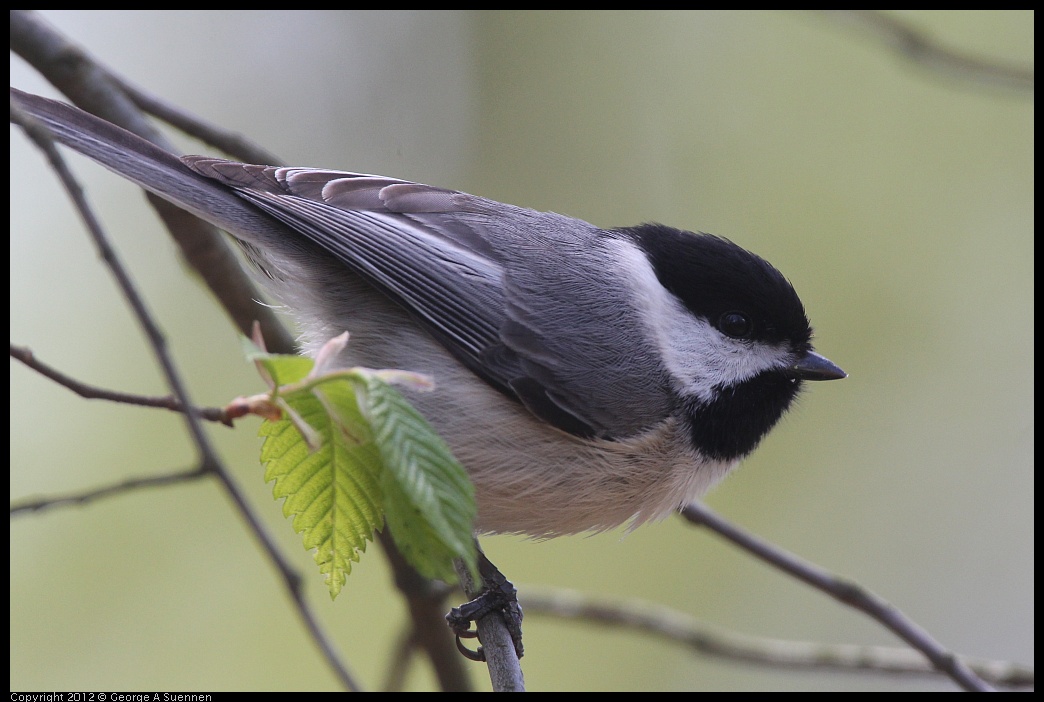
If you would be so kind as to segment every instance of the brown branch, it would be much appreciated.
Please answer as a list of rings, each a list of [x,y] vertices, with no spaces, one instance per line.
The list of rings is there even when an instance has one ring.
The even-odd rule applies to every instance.
[[[481,617],[474,623],[483,651],[493,690],[497,692],[525,692],[525,684],[519,660],[512,637],[501,615],[496,611]],[[454,563],[461,587],[469,600],[477,598],[484,591],[484,584],[481,578],[476,578],[470,569],[460,558]]]
[[[31,11],[11,10],[10,15],[11,49],[36,69],[76,105],[132,132],[172,153],[180,151],[147,120],[134,102],[141,94],[127,95],[122,88],[126,82],[93,58],[88,52],[65,37]],[[249,335],[254,320],[260,320],[270,349],[279,353],[294,353],[294,340],[271,308],[255,303],[264,297],[245,272],[227,239],[214,227],[155,196],[147,196],[188,262],[198,272],[242,334]]]
[[[856,583],[841,578],[749,533],[726,521],[701,503],[693,502],[681,509],[680,514],[694,525],[706,527],[747,552],[849,606],[864,612],[879,622],[928,658],[936,669],[948,675],[965,690],[986,691],[993,689],[952,652],[942,646],[926,631],[888,602]]]
[[[613,628],[626,628],[685,645],[697,652],[733,661],[742,661],[791,669],[823,669],[841,672],[869,672],[896,675],[942,676],[919,652],[908,648],[820,643],[773,639],[742,634],[711,625],[675,609],[636,599],[612,599],[588,595],[578,591],[524,586],[522,603],[527,615],[540,615],[576,620]],[[963,659],[968,666],[994,684],[1015,687],[1028,687],[1034,684],[1034,669],[1009,662]]]
[[[473,686],[465,666],[466,660],[456,652],[451,632],[445,621],[447,587],[423,577],[409,564],[396,547],[388,531],[384,529],[378,536],[392,570],[395,584],[402,595],[410,612],[411,629],[407,639],[410,650],[422,650],[430,660],[441,690],[458,692],[473,691]],[[404,661],[392,668],[387,675],[386,685],[392,685],[405,672],[401,669]]]
[[[103,487],[65,495],[26,499],[12,503],[10,507],[11,517],[33,512],[37,512],[52,508],[87,504],[96,500],[115,496],[138,489],[164,486],[184,482],[191,482],[210,474],[196,468],[180,472],[139,478],[131,478]]]
[[[32,141],[44,152],[73,202],[103,260],[116,280],[119,288],[143,329],[167,382],[181,406],[192,407],[185,384],[170,354],[164,337],[87,202],[82,188],[72,175],[58,151],[48,130],[11,103],[11,121],[20,125]],[[313,611],[303,597],[300,576],[276,547],[274,542],[213,449],[194,412],[185,412],[184,416],[191,436],[199,455],[197,473],[214,475],[220,481],[266,554],[282,576],[282,580],[296,606],[296,610],[332,669],[346,689],[359,690],[358,685],[337,652],[331,640],[320,627]]]
[[[86,399],[101,399],[123,404],[166,409],[178,413],[185,413],[185,407],[174,395],[158,396],[146,396],[105,389],[84,383],[38,360],[30,348],[10,344],[10,356],[46,377]],[[205,421],[218,422],[231,427],[233,422],[225,408],[207,407],[202,408],[194,407],[191,412]]]
[[[267,165],[281,165],[282,161],[277,156],[238,133],[227,130],[164,100],[132,84],[121,76],[110,74],[110,78],[119,85],[122,91],[143,111],[156,117],[197,139],[245,162]]]
[[[862,30],[890,48],[905,60],[912,62],[936,74],[975,84],[1027,91],[1034,91],[1034,71],[1032,66],[973,54],[944,46],[929,35],[897,17],[877,11],[863,10],[824,10],[819,12],[833,20]]]

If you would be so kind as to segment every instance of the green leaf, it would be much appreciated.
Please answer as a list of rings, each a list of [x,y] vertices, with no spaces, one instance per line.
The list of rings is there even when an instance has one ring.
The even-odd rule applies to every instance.
[[[456,578],[452,564],[453,558],[462,557],[473,569],[476,557],[472,532],[476,511],[472,486],[465,472],[443,441],[402,395],[381,379],[380,372],[355,369],[348,375],[354,382],[362,414],[367,419],[384,466],[380,479],[386,519],[395,542],[409,562],[424,575],[453,582]]]
[[[316,549],[314,557],[321,573],[325,574],[331,597],[336,597],[350,572],[351,561],[357,561],[382,520],[380,477],[380,456],[358,407],[349,382],[341,380],[324,383],[307,391],[299,391],[283,395],[283,400],[321,437],[321,446],[311,453],[301,434],[289,419],[264,422],[260,434],[265,437],[261,458],[266,464],[265,481],[274,481],[273,496],[284,499],[283,514],[293,518],[292,527],[302,535],[305,548]]]
[[[308,549],[315,549],[315,559],[334,598],[375,531],[386,521],[401,552],[418,571],[427,576],[455,582],[453,559],[462,557],[473,571],[477,560],[471,530],[476,511],[471,483],[440,437],[388,382],[422,390],[431,388],[430,378],[404,371],[339,370],[333,366],[348,340],[345,334],[328,341],[317,354],[318,365],[308,358],[269,354],[251,346],[249,354],[272,389],[270,405],[282,409],[283,419],[264,422],[260,433],[265,438],[261,457],[266,466],[265,481],[274,481],[273,496],[284,500],[283,510]]]

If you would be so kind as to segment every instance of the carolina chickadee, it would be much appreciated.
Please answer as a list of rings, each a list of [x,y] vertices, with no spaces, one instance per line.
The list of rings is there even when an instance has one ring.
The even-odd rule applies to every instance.
[[[651,224],[607,230],[570,217],[525,209],[450,190],[385,177],[312,168],[269,167],[200,156],[177,157],[109,123],[67,105],[11,90],[12,97],[24,110],[46,123],[62,142],[148,190],[234,235],[263,274],[264,285],[299,320],[306,353],[346,329],[352,334],[342,364],[401,368],[430,374],[438,385],[433,393],[410,393],[410,399],[445,439],[476,485],[479,531],[550,536],[611,528],[660,518],[704,493],[753,449],[789,407],[805,380],[837,380],[847,374],[811,349],[812,332],[800,299],[783,275],[763,259],[722,238]]]

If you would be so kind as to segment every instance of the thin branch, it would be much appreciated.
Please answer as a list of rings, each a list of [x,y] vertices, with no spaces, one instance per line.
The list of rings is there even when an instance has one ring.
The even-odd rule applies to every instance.
[[[333,640],[321,626],[315,613],[305,598],[300,574],[278,548],[259,517],[247,501],[244,494],[226,470],[215,471],[215,473],[254,535],[260,541],[264,551],[278,570],[299,615],[309,634],[344,688],[350,691],[358,691],[362,689],[348,669]]]
[[[85,198],[82,188],[72,175],[58,151],[48,130],[36,120],[25,114],[12,103],[11,108],[11,121],[20,125],[33,142],[46,154],[84,222],[98,250],[143,329],[165,377],[179,403],[185,407],[193,406],[184,383],[170,354],[164,337],[130,278]],[[296,605],[296,609],[312,637],[343,686],[350,691],[360,689],[335,649],[331,640],[322,630],[314,613],[303,598],[300,576],[280,552],[213,449],[194,412],[183,413],[199,457],[199,472],[216,476],[232,499],[241,516],[261,543],[266,554],[280,572],[284,584]]]
[[[701,621],[683,612],[664,606],[636,599],[611,599],[592,596],[578,591],[525,586],[519,589],[524,595],[522,602],[526,613],[578,620],[609,627],[624,627],[688,646],[697,652],[734,661],[744,661],[790,669],[825,669],[840,672],[869,672],[896,675],[943,675],[926,661],[922,654],[909,648],[818,643],[765,638],[736,633]],[[1025,687],[1034,685],[1034,669],[1008,662],[963,659],[967,665],[994,684],[1016,687]]]
[[[966,690],[987,691],[992,689],[952,652],[941,645],[926,631],[885,600],[854,582],[842,579],[827,571],[749,533],[724,520],[701,503],[694,502],[684,507],[679,513],[691,523],[708,528],[749,553],[847,605],[866,613],[927,657],[935,668],[946,674]]]
[[[143,330],[159,362],[164,376],[182,406],[193,406],[188,400],[188,391],[170,355],[166,340],[132,281],[96,217],[86,201],[83,189],[67,167],[47,129],[33,118],[25,114],[12,103],[11,108],[11,121],[19,124],[34,143],[44,152],[70,197],[89,233],[101,258],[105,263]],[[216,457],[196,417],[191,413],[185,413],[187,426],[200,455],[200,465],[208,467],[216,463]]]
[[[65,495],[26,499],[12,503],[9,511],[12,517],[28,513],[41,511],[52,508],[87,504],[96,500],[115,496],[138,489],[164,486],[177,483],[195,481],[210,474],[197,468],[180,472],[139,478],[131,478],[103,487]]]
[[[897,17],[877,11],[863,10],[820,10],[823,15],[838,22],[863,30],[899,54],[903,59],[915,63],[936,74],[975,84],[1027,91],[1034,91],[1034,70],[1032,66],[973,54],[944,46],[929,35]]]
[[[138,109],[132,96],[125,94],[122,87],[126,82],[96,60],[85,50],[57,31],[32,11],[13,9],[10,13],[10,49],[29,63],[79,107],[128,130],[172,153],[180,152]],[[249,336],[254,320],[259,320],[271,350],[280,353],[294,353],[295,343],[271,307],[257,304],[264,297],[243,269],[232,247],[217,229],[150,193],[147,198],[162,220],[187,261],[198,272],[242,334]]]
[[[178,151],[136,110],[138,106],[243,160],[278,165],[280,160],[243,139],[212,126],[147,94],[107,68],[29,11],[11,10],[11,47],[81,107],[130,130],[173,152]],[[268,347],[272,352],[291,353],[296,351],[293,340],[271,308],[257,305],[255,301],[262,297],[230,252],[225,242],[212,227],[161,199],[148,195],[188,261],[202,276],[242,333],[249,335],[253,320],[260,319]],[[442,652],[433,647],[425,647],[445,689],[465,689],[468,683],[450,637]],[[403,591],[416,622],[437,620],[438,631],[447,632],[438,603],[415,598]]]
[[[11,11],[12,45],[70,96],[88,86],[84,92],[102,103],[124,103],[129,100],[182,126],[209,142],[217,143],[228,136],[207,135],[194,118],[172,112],[170,108],[128,86],[29,13]],[[764,544],[693,505],[684,511],[689,520],[710,527],[767,561],[844,602],[869,613],[926,654],[934,664],[968,689],[989,689],[964,664],[886,602],[858,586],[835,577]],[[1034,87],[1032,70],[1002,66],[942,48],[898,21],[883,15],[857,15],[859,20],[911,59],[931,67],[984,82],[1010,84],[1023,89]],[[190,479],[190,475],[214,474],[219,478],[279,572],[310,632],[347,688],[356,689],[354,682],[334,651],[332,643],[319,628],[301,593],[301,578],[282,557],[222,465],[211,450],[193,412],[187,415],[188,424],[201,456],[199,469],[181,474],[176,480]],[[146,329],[179,403],[191,408],[180,380],[166,354],[165,341],[142,305],[132,302],[137,298],[125,293]],[[53,499],[42,507],[87,501],[166,480],[176,482],[174,475],[137,479],[75,496]],[[99,231],[96,242],[121,285],[130,285]],[[216,291],[223,289],[230,270],[207,274],[207,265],[194,263]],[[32,48],[46,48],[39,64],[21,50],[35,41],[43,42]],[[279,338],[274,329],[283,329],[278,320],[266,326],[266,337],[272,340]],[[79,209],[83,194],[76,185],[68,185]],[[203,237],[195,243],[182,244],[184,250],[192,252],[196,244],[210,251]],[[185,214],[178,210],[164,214],[168,222],[175,222]],[[242,300],[259,297],[239,291],[230,297]],[[277,164],[278,160],[267,156],[245,159]],[[231,153],[244,153],[245,147],[229,142]],[[53,164],[57,156],[52,143],[46,151]],[[242,315],[233,314],[244,333],[250,324],[241,322]],[[184,224],[167,224],[174,230],[182,230]],[[102,117],[120,122],[103,111]],[[251,319],[264,310],[254,310]],[[293,344],[283,339],[287,349]],[[34,509],[22,506],[18,511]],[[75,99],[79,105],[92,108]]]
[[[494,692],[516,691],[520,692],[525,691],[524,680],[518,656],[510,633],[501,615],[496,611],[479,618],[474,624],[482,647]],[[456,559],[454,563],[461,587],[470,601],[476,598],[484,591],[484,584],[481,579],[476,579],[466,564],[460,559]]]
[[[389,666],[385,674],[380,690],[384,692],[401,692],[405,685],[406,676],[416,659],[419,648],[417,638],[417,630],[413,626],[407,625],[401,632],[397,644],[393,646],[389,661]]]
[[[38,360],[30,348],[10,344],[10,356],[46,377],[86,399],[101,399],[124,404],[165,409],[178,413],[185,413],[185,408],[175,396],[146,396],[105,389],[84,383]],[[191,408],[195,415],[207,421],[218,422],[231,427],[232,422],[225,408],[206,407],[202,408]]]
[[[438,680],[440,690],[458,692],[473,691],[471,679],[466,669],[466,662],[455,648],[453,637],[444,617],[446,610],[445,601],[450,588],[423,577],[409,564],[395,545],[387,529],[377,534],[393,573],[394,581],[410,612],[411,629],[410,640],[413,646],[426,654]],[[389,671],[388,680],[393,680],[396,673]]]
[[[283,165],[280,158],[248,139],[244,135],[225,129],[189,112],[178,106],[171,104],[131,83],[121,76],[111,75],[112,79],[131,100],[143,111],[154,116],[175,127],[184,133],[245,162],[267,165]]]

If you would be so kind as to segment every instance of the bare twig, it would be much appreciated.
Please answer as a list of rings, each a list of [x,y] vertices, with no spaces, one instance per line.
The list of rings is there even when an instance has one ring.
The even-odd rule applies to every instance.
[[[109,76],[142,111],[155,116],[185,133],[245,162],[267,165],[281,165],[282,161],[277,156],[238,133],[227,130],[217,125],[212,124],[180,107],[169,103],[131,83],[121,76],[111,75]]]
[[[409,641],[413,648],[424,651],[432,665],[441,691],[473,691],[471,680],[465,668],[465,661],[456,651],[451,633],[444,618],[446,596],[449,591],[447,587],[423,577],[409,564],[396,547],[388,531],[384,530],[377,535],[392,570],[396,586],[402,595],[410,612],[411,630]],[[399,675],[393,670],[388,673],[389,685]]]
[[[241,159],[276,165],[280,160],[243,139],[212,126],[147,94],[100,64],[79,47],[70,42],[30,11],[11,11],[12,48],[46,76],[78,105],[128,129],[172,151],[174,147],[141,116],[135,106],[139,106],[186,130],[189,134],[214,144]],[[150,201],[160,214],[188,260],[198,270],[242,333],[249,334],[253,319],[261,319],[268,350],[281,353],[295,352],[293,340],[270,308],[255,304],[261,297],[233,257],[229,256],[225,243],[209,225],[156,197],[149,196]],[[415,621],[437,622],[438,630],[444,634],[441,653],[430,637],[422,637],[421,642],[436,668],[444,689],[463,689],[468,684],[442,618],[441,602],[414,597],[403,590]]]
[[[82,188],[67,167],[47,129],[34,119],[23,113],[12,104],[11,109],[11,121],[19,124],[30,138],[45,154],[72,200],[98,251],[99,255],[106,264],[143,329],[160,364],[163,373],[179,402],[184,406],[191,406],[186,387],[169,353],[166,340],[118,257],[96,217],[88,205]],[[188,429],[200,454],[200,464],[209,467],[217,460],[198,421],[192,413],[186,413]]]
[[[101,399],[123,404],[166,409],[178,413],[183,413],[186,409],[176,397],[169,395],[160,397],[140,395],[110,390],[84,383],[38,360],[30,348],[10,344],[10,356],[32,369],[86,399]],[[204,407],[206,408],[192,408],[193,413],[204,420],[221,423],[231,427],[232,423],[225,408]]]
[[[247,160],[278,163],[272,156],[248,156],[248,148],[223,133],[209,134],[208,127],[130,86],[34,18],[32,14],[14,10],[11,15],[12,45],[69,95],[81,94],[74,102],[93,110],[83,100],[93,100],[107,105],[131,102],[169,120],[208,142],[215,143]],[[762,558],[829,593],[834,597],[877,617],[904,639],[917,639],[937,668],[946,672],[968,689],[988,689],[963,663],[883,600],[853,584],[823,572],[788,555],[759,545],[752,536],[737,540],[738,530],[694,506],[685,511],[690,519],[714,529]],[[217,475],[279,572],[311,634],[347,688],[352,689],[356,686],[302,597],[300,577],[283,558],[202,436],[194,413],[189,413],[189,426],[201,454],[199,468],[179,474],[137,479],[75,495],[39,500],[17,506],[19,512],[67,504],[81,503],[137,488],[192,479],[198,475]],[[995,72],[988,63],[945,50],[891,17],[853,13],[911,60],[968,78],[1032,89],[1033,70],[1003,68]],[[207,274],[207,264],[194,263],[216,291],[222,291],[233,269],[217,268],[217,274]],[[178,236],[189,258],[200,259],[192,252],[196,246],[209,253],[208,235],[195,239]],[[181,231],[190,225],[180,222],[185,213],[175,209],[163,215],[173,231]],[[231,312],[244,333],[252,319],[265,311],[252,305],[250,315]],[[178,404],[191,407],[175,374],[170,381]],[[248,301],[259,296],[255,293],[243,292],[244,287],[222,298]],[[157,331],[153,343],[158,355],[166,358],[165,343]],[[277,320],[266,326],[266,337],[275,340],[281,327]],[[275,341],[272,350],[290,350],[292,343],[286,335],[283,342]],[[134,306],[144,326],[153,326],[146,310]],[[104,110],[97,113],[113,121],[124,122]],[[792,561],[786,567],[776,559]],[[223,302],[230,311],[235,304]]]
[[[192,406],[186,387],[169,352],[165,339],[88,204],[81,187],[68,169],[47,129],[11,104],[11,121],[19,124],[33,141],[46,155],[67,191],[105,262],[144,330],[165,377],[179,403],[186,408]],[[314,613],[302,596],[300,576],[279,551],[213,449],[195,413],[183,413],[199,455],[197,472],[216,476],[233,500],[241,516],[261,543],[265,552],[280,572],[284,584],[296,604],[297,611],[329,664],[346,689],[357,691],[359,687],[336,651],[332,642],[319,625]]]
[[[977,55],[944,46],[927,34],[899,18],[879,11],[861,10],[821,10],[824,15],[836,21],[862,30],[880,41],[896,52],[904,59],[915,63],[936,74],[975,84],[1029,91],[1034,90],[1034,71],[1031,66]]]
[[[683,612],[664,606],[636,599],[612,599],[593,596],[574,590],[542,588],[527,585],[520,590],[525,594],[521,601],[527,613],[579,620],[613,628],[624,627],[683,644],[700,653],[735,661],[745,661],[790,669],[813,668],[847,672],[860,671],[906,675],[941,675],[920,652],[907,648],[819,643],[772,639],[741,634],[703,622]],[[967,665],[994,684],[1016,687],[1032,686],[1034,682],[1033,669],[1008,662],[964,659]]]
[[[304,595],[301,575],[278,548],[259,518],[247,501],[244,494],[225,469],[215,473],[254,535],[260,541],[265,552],[278,570],[299,615],[309,634],[344,688],[351,691],[359,691],[361,688],[347,667],[332,638],[326,633]]]
[[[398,640],[389,657],[389,666],[386,671],[380,690],[384,692],[399,692],[404,688],[406,676],[417,657],[416,655],[419,649],[416,637],[417,630],[410,624],[403,628]]]
[[[107,486],[70,494],[21,500],[11,504],[10,509],[11,517],[52,508],[87,504],[99,499],[115,496],[138,489],[163,486],[184,482],[190,482],[209,475],[197,467],[181,472],[123,480]]]
[[[173,153],[179,150],[144,117],[133,101],[142,95],[127,96],[122,88],[125,82],[96,60],[82,48],[70,41],[31,11],[13,9],[10,13],[11,49],[29,63],[78,106],[132,132]],[[272,308],[255,303],[264,297],[243,269],[227,240],[212,226],[157,197],[147,196],[188,262],[198,272],[242,333],[248,336],[255,319],[260,321],[271,351],[279,353],[293,353],[296,346]]]
[[[753,555],[847,605],[864,612],[879,622],[928,658],[935,668],[948,675],[965,690],[986,691],[992,688],[952,652],[942,646],[926,631],[888,602],[856,583],[840,578],[741,529],[723,519],[701,503],[694,502],[681,509],[682,516],[695,525],[706,527]]]
[[[479,618],[475,624],[488,668],[493,691],[526,691],[520,664],[511,635],[503,618],[495,612]],[[483,592],[484,586],[481,579],[475,579],[473,572],[458,558],[455,562],[455,568],[462,588],[469,599],[474,599]]]

